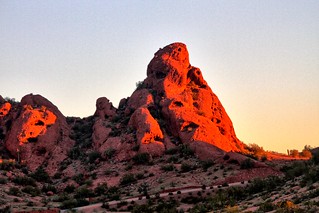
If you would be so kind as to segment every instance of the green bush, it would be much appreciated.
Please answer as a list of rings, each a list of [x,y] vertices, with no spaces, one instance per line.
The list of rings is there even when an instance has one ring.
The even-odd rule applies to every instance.
[[[19,188],[15,187],[10,187],[8,193],[8,194],[16,196],[20,194],[21,193]]]
[[[0,184],[6,184],[7,182],[7,178],[0,178]]]
[[[185,157],[194,156],[194,151],[187,145],[183,144],[179,146],[179,149],[181,157]]]
[[[26,186],[22,189],[22,193],[23,192],[30,194],[32,196],[36,196],[40,195],[41,192],[39,188],[37,187],[30,186]]]
[[[44,184],[42,188],[42,192],[46,192],[45,193],[50,191],[54,193],[57,193],[57,191],[56,187],[50,184]]]
[[[107,193],[108,188],[107,183],[101,183],[103,184],[99,184],[94,190],[95,194],[99,196],[99,195],[103,195]]]
[[[101,158],[101,154],[100,153],[96,151],[93,151],[88,154],[88,159],[89,163],[93,163],[99,158]]]
[[[181,164],[181,172],[184,172],[182,173],[187,172],[188,172],[194,169],[193,166],[185,162]]]
[[[129,173],[127,174],[125,174],[120,180],[120,185],[125,185],[130,184],[136,182],[136,179],[133,174]]]
[[[50,176],[48,174],[44,169],[43,167],[38,167],[36,171],[30,174],[31,177],[36,180],[40,182],[44,182],[48,183],[51,182]]]
[[[92,197],[94,197],[94,192],[92,190],[82,186],[83,187],[78,188],[75,192],[74,198],[78,198],[82,199]]]
[[[161,166],[161,170],[166,171],[173,171],[175,169],[174,165],[170,164],[166,165]]]
[[[201,165],[204,171],[205,171],[209,168],[214,165],[214,164],[213,160],[209,159],[208,160],[202,161],[201,160]]]
[[[252,158],[247,158],[241,163],[240,168],[243,169],[248,169],[253,168],[255,164],[253,160],[250,159]]]
[[[104,153],[107,159],[112,159],[114,156],[116,152],[116,150],[112,148],[108,148]]]
[[[64,192],[69,193],[73,193],[75,190],[75,186],[73,185],[68,185],[64,188]]]
[[[25,177],[20,176],[16,176],[18,177],[15,177],[12,181],[17,184],[20,185],[26,186],[27,185],[36,186],[36,181],[32,178],[24,176]]]
[[[137,164],[148,164],[150,160],[150,155],[147,153],[139,153],[133,157],[133,161]]]

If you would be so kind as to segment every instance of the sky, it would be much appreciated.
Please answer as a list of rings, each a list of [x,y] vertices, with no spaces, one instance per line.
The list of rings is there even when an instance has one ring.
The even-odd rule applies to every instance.
[[[221,101],[232,121],[238,138],[246,144],[255,143],[268,150],[286,153],[288,148],[302,150],[304,145],[319,146],[319,0],[264,0],[192,1],[188,0],[124,1],[40,0],[0,0],[0,95],[20,100],[26,93],[41,94],[57,106],[65,116],[74,116],[85,117],[94,114],[96,98],[107,97],[116,107],[122,98],[130,96],[136,87],[136,82],[144,80],[148,63],[158,49],[174,42],[182,42],[187,45],[192,65],[200,68],[206,81]]]

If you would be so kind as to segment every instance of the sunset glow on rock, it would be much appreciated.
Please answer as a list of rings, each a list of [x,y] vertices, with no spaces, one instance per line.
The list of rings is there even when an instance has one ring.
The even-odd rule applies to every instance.
[[[0,108],[0,117],[2,117],[6,116],[9,112],[11,108],[11,104],[8,102],[4,103]]]
[[[56,120],[56,115],[43,106],[40,108],[34,108],[30,105],[25,105],[24,107],[25,111],[23,113],[23,117],[25,120],[24,124],[23,122],[21,133],[18,135],[18,139],[20,143],[20,145],[24,143],[32,142],[36,142],[39,135],[42,135],[46,133],[47,129],[49,126],[54,124]]]

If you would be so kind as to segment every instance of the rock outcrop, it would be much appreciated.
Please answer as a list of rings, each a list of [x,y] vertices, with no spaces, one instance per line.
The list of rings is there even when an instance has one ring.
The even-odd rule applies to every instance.
[[[195,149],[197,154],[201,155],[204,150],[207,156],[207,150],[211,150],[212,156],[217,155],[221,156],[223,151],[229,152],[230,151],[240,152],[245,150],[244,144],[237,139],[232,123],[221,103],[218,98],[212,91],[203,77],[199,68],[191,66],[187,49],[185,44],[179,43],[173,43],[156,52],[147,69],[147,78],[139,84],[137,89],[127,101],[126,113],[134,112],[131,118],[130,124],[136,123],[131,126],[137,130],[137,137],[138,143],[146,146],[155,146],[152,144],[161,144],[156,146],[156,150],[161,145],[163,130],[171,137],[175,137],[175,141],[190,145]],[[212,147],[204,146],[203,142],[214,146]],[[146,143],[144,141],[152,141]],[[152,148],[147,150],[154,150]]]
[[[34,95],[30,94],[22,98],[17,111],[11,115],[11,125],[7,133],[5,140],[5,145],[12,155],[18,159],[25,162],[32,171],[45,164],[48,173],[52,175],[56,173],[60,163],[67,158],[67,153],[74,144],[74,141],[69,138],[70,130],[65,118],[55,105],[54,106],[51,102],[39,95]]]

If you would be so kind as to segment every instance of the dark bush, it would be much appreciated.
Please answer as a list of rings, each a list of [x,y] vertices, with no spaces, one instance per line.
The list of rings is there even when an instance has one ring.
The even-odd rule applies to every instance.
[[[22,189],[22,193],[23,192],[30,194],[32,196],[36,196],[40,195],[41,192],[39,188],[37,187],[30,186],[26,186]]]
[[[114,156],[116,152],[116,150],[112,148],[108,148],[104,153],[107,159],[112,159]]]
[[[255,164],[253,160],[250,159],[252,158],[248,158],[246,159],[241,163],[240,168],[243,169],[248,169],[253,168]]]
[[[15,187],[10,187],[8,193],[8,194],[16,196],[21,193],[19,188]]]
[[[94,190],[95,194],[99,196],[99,195],[103,195],[107,193],[108,188],[107,183],[101,183],[103,184],[99,184]]]
[[[26,186],[27,185],[36,186],[36,181],[32,178],[24,176],[25,177],[19,176],[17,177],[15,177],[12,181],[17,184],[20,185]]]
[[[99,158],[101,158],[101,154],[97,151],[93,151],[88,154],[88,159],[89,163],[93,163]]]
[[[75,191],[75,193],[74,198],[78,198],[82,199],[92,197],[94,197],[94,192],[92,190],[85,187],[81,187],[79,188]]]
[[[148,164],[150,160],[150,155],[147,153],[140,153],[138,154],[133,157],[133,161],[137,164]]]
[[[0,178],[0,184],[6,184],[7,182],[7,178]]]
[[[192,170],[193,170],[193,166],[185,162],[181,164],[181,172],[184,172],[182,173],[187,172],[188,172]]]
[[[173,171],[175,169],[174,165],[170,164],[166,165],[161,166],[161,170],[166,171]]]
[[[73,185],[68,185],[64,188],[64,192],[69,193],[73,193],[75,190],[75,186]]]
[[[36,171],[30,174],[31,177],[36,180],[40,182],[44,182],[48,183],[51,182],[50,176],[48,174],[44,169],[43,167],[38,167]]]
[[[208,160],[202,161],[201,160],[201,165],[204,171],[205,171],[209,168],[214,165],[214,164],[213,160],[209,159]]]
[[[136,182],[136,179],[133,174],[129,173],[127,174],[125,174],[120,180],[120,185],[125,185],[130,184]]]
[[[54,193],[57,193],[57,191],[56,187],[50,184],[44,184],[42,188],[42,192],[46,192],[45,193],[50,191]]]

